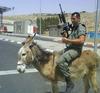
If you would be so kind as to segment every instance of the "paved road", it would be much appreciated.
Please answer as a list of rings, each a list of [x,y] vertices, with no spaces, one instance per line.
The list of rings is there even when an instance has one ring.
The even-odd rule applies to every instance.
[[[42,77],[38,72],[33,72],[35,73],[20,74],[0,75],[0,93],[45,93],[51,91],[50,82],[49,82]],[[0,40],[0,74],[2,70],[3,71],[11,71],[16,69],[17,55],[18,49],[19,49],[21,45],[20,45],[15,42],[9,42],[6,38],[6,42],[3,38],[3,40]],[[64,90],[64,83],[60,83],[59,85],[60,89],[60,91]],[[7,72],[6,74],[8,74]]]
[[[37,71],[36,73],[23,74],[11,75],[6,75],[0,76],[0,93],[43,93],[45,92],[46,84],[44,81],[44,80]],[[6,41],[1,41],[0,39],[0,71],[14,70],[16,69],[17,55],[18,50],[20,46],[21,45],[15,44],[17,43],[13,43]]]
[[[34,72],[34,73],[21,74],[17,74],[7,75],[0,76],[0,93],[46,93],[46,92],[51,90],[50,83],[43,78],[41,76],[38,72]],[[24,39],[25,38],[12,37],[14,38],[10,37],[3,38],[5,37],[0,37],[1,41],[0,39],[0,71],[9,70],[14,70],[16,69],[17,55],[18,50],[21,45],[20,44]],[[36,40],[43,48],[47,48],[55,50],[61,50],[64,46],[64,45],[56,43],[48,42],[44,41],[40,41]],[[81,90],[81,93],[83,93],[82,82],[83,81],[76,81],[75,84],[76,85],[72,93],[80,93]],[[59,85],[60,91],[63,91],[65,87],[64,88],[65,83],[59,82]],[[100,75],[100,71],[99,70],[97,75],[98,75],[97,79],[100,86],[100,81],[99,79]],[[89,92],[89,93],[93,93],[91,88]]]

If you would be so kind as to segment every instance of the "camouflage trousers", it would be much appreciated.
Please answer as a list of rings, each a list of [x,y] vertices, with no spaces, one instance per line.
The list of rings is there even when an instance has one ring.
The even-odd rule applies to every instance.
[[[70,72],[68,67],[74,59],[78,57],[80,54],[77,50],[71,49],[66,51],[61,55],[61,56],[57,62],[57,67],[63,75],[67,78],[69,78],[70,74]]]

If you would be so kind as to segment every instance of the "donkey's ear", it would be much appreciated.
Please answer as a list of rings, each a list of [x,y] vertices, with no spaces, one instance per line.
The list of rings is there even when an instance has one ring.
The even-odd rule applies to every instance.
[[[25,41],[24,41],[20,44],[25,45]]]
[[[35,32],[34,35],[28,35],[26,39],[33,40],[31,39],[35,39],[33,38],[37,35],[36,34]]]
[[[36,34],[35,32],[34,35],[32,37],[33,39],[36,35]]]
[[[29,48],[32,49],[33,45],[32,43],[30,46],[29,44]]]
[[[30,38],[31,36],[32,35],[28,35],[27,38]]]

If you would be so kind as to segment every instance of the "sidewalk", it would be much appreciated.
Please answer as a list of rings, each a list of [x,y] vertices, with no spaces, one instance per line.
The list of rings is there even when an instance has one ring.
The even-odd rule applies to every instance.
[[[15,37],[13,38],[19,39],[19,37],[23,40],[21,40],[22,42],[25,38],[26,36],[27,38],[27,34],[22,34],[8,33],[4,33],[0,35],[1,36],[4,38],[7,38],[7,36],[10,36],[10,39],[13,40],[12,38]],[[37,40],[41,40],[46,41],[56,42],[55,39],[58,39],[62,37],[58,37],[44,36],[36,34],[35,38],[33,39]],[[92,42],[85,42],[84,45],[84,47],[87,47],[94,48],[94,43]],[[98,45],[97,43],[97,48],[100,48],[100,42]]]
[[[42,36],[40,37],[38,36],[37,40],[35,37],[35,41],[42,47],[50,51],[59,51],[63,49],[64,49],[65,45],[65,44],[55,42],[52,40],[56,38],[54,37],[46,37]],[[8,41],[12,42],[16,42],[17,44],[21,44],[21,42],[22,42],[26,39],[24,38],[28,36],[26,35],[27,36],[24,35],[16,35],[18,36],[12,35],[0,35],[0,40]],[[88,50],[86,49],[93,50],[94,50],[93,46],[94,48],[94,44],[90,42],[86,42],[84,45],[83,50]],[[100,56],[100,44],[98,44],[97,52]]]

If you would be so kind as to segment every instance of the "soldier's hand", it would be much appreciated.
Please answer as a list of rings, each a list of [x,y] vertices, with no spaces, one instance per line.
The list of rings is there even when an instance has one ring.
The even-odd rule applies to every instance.
[[[68,42],[68,38],[64,37],[62,37],[62,42],[67,44]]]

